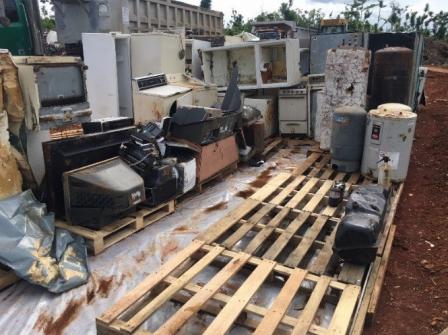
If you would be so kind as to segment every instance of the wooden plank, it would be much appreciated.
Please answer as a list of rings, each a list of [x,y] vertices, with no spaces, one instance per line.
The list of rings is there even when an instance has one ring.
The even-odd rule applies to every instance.
[[[330,168],[327,168],[320,177],[320,179],[325,180],[331,179],[331,177],[335,172],[336,171]]]
[[[259,210],[246,222],[240,227],[230,236],[223,242],[220,244],[223,246],[230,249],[239,241],[243,238],[245,234],[249,232],[262,218],[275,208],[275,204],[266,204]]]
[[[340,181],[344,180],[344,179],[346,175],[346,173],[342,172],[338,172],[335,177],[334,180],[336,181]]]
[[[385,248],[386,241],[388,240],[387,235],[394,221],[397,208],[403,191],[404,185],[404,183],[401,183],[392,201],[383,231],[384,238],[380,241],[378,249],[378,255],[382,255]]]
[[[306,271],[301,269],[295,269],[282,288],[269,310],[265,315],[253,334],[256,335],[265,335],[274,334],[277,327],[286,313],[291,302],[295,296],[299,289],[306,275]]]
[[[197,239],[204,241],[207,243],[211,243],[217,239],[226,231],[235,224],[246,215],[258,206],[260,203],[259,201],[252,199],[246,199],[243,203],[229,213],[217,222],[210,227],[204,232],[198,235]]]
[[[264,229],[259,232],[250,242],[245,249],[245,253],[254,254],[256,251],[263,243],[272,233],[276,227],[280,225],[284,218],[289,214],[290,210],[289,208],[284,208],[276,214],[274,218],[271,219]]]
[[[347,183],[354,184],[355,186],[358,182],[361,176],[360,173],[352,173],[350,177],[347,181]]]
[[[328,219],[328,217],[321,215],[316,220],[313,224],[310,229],[308,229],[304,236],[302,240],[299,244],[283,263],[288,266],[295,267],[299,265],[302,260],[325,225]]]
[[[204,335],[208,335],[225,334],[230,328],[239,315],[244,309],[253,295],[258,289],[273,269],[275,265],[275,262],[263,260],[259,266],[252,272],[246,280],[235,293],[230,300],[224,307],[222,310],[209,326],[204,333]]]
[[[330,235],[326,238],[325,244],[320,250],[316,258],[309,269],[310,272],[318,274],[323,274],[325,271],[330,261],[333,254],[333,248],[332,250],[337,229],[336,225]]]
[[[143,307],[129,320],[121,328],[129,332],[133,332],[138,327],[161,306],[167,301],[179,290],[183,287],[216,258],[224,249],[222,246],[217,246],[204,256],[177,279],[174,283],[169,286],[162,292],[155,297],[147,304]]]
[[[310,216],[310,213],[306,212],[302,212],[301,214],[294,219],[272,245],[266,252],[263,256],[263,258],[274,260],[281,252],[286,246],[291,239]]]
[[[329,162],[331,158],[332,157],[328,154],[325,154],[321,161],[316,164],[316,165],[308,175],[308,177],[316,177],[318,173],[323,169],[321,168],[325,168]]]
[[[305,178],[306,177],[302,175],[297,177],[291,182],[274,198],[269,202],[276,205],[280,205],[286,197],[288,197]]]
[[[358,285],[361,285],[363,278],[367,268],[367,265],[361,265],[349,263],[344,263],[340,272],[338,276],[338,281],[340,281],[346,283]]]
[[[188,246],[178,253],[166,263],[156,272],[149,276],[144,280],[109,309],[99,318],[101,322],[110,323],[142,297],[163,279],[167,276],[181,264],[204,245],[203,241],[193,240]]]
[[[266,185],[265,185],[256,192],[251,196],[250,195],[250,199],[252,199],[260,201],[264,201],[273,193],[284,183],[289,179],[291,178],[291,174],[287,173],[279,173],[279,174],[270,179]]]
[[[328,334],[336,334],[345,335],[347,332],[360,292],[360,287],[356,285],[349,285],[342,293],[339,301],[334,312],[333,316],[328,329]]]
[[[293,170],[292,175],[295,176],[302,175],[314,162],[318,160],[321,155],[321,153],[312,153],[300,166]]]
[[[270,152],[278,146],[282,145],[283,144],[283,140],[282,138],[278,138],[274,140],[269,144],[267,145],[262,154],[263,157],[267,156]]]
[[[364,291],[363,297],[361,298],[361,302],[359,307],[358,312],[353,324],[351,331],[351,335],[362,335],[366,318],[368,308],[375,283],[381,261],[381,257],[377,256],[374,263],[372,264],[371,268]]]
[[[326,276],[322,276],[317,283],[304,309],[300,315],[297,325],[293,328],[292,335],[300,335],[307,334],[309,330],[314,319],[316,313],[320,305],[322,300],[325,295],[331,281],[331,278]]]
[[[367,313],[368,314],[368,318],[372,318],[375,313],[380,296],[386,273],[387,267],[389,260],[392,248],[394,238],[396,229],[396,225],[392,225],[390,230],[384,250],[374,288],[372,292],[370,301]]]
[[[318,182],[320,180],[317,178],[311,178],[311,179],[307,181],[305,185],[295,194],[285,206],[287,207],[294,208],[298,205],[313,188]]]
[[[217,293],[220,288],[234,275],[235,275],[248,260],[251,256],[248,254],[240,253],[237,257],[233,259],[221,270],[204,286],[168,320],[153,334],[173,334],[191,317],[201,309],[201,306]]]
[[[326,194],[329,192],[332,186],[333,182],[329,180],[326,180],[321,186],[319,189],[313,196],[303,209],[305,211],[314,212],[317,207]]]

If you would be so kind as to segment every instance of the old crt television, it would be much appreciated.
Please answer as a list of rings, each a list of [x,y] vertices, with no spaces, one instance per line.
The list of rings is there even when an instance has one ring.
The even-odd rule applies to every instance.
[[[63,178],[65,207],[67,220],[72,224],[93,228],[100,228],[103,226],[133,210],[140,203],[145,200],[145,191],[143,179],[122,160],[117,157],[64,173]]]

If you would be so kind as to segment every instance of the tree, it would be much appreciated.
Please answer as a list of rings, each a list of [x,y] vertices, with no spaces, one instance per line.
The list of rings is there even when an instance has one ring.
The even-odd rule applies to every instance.
[[[233,9],[231,19],[225,30],[225,34],[228,35],[236,35],[241,33],[242,32],[247,31],[245,32],[250,32],[251,28],[251,24],[254,20],[250,20],[246,22],[245,21],[243,15],[238,13],[237,11]]]
[[[208,9],[210,10],[211,8],[211,0],[201,0],[200,5],[201,8]]]

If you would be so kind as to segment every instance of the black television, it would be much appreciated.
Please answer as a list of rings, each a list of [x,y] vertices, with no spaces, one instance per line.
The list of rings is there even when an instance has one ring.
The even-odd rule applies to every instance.
[[[70,171],[64,173],[63,177],[65,210],[67,219],[70,224],[84,226],[90,228],[100,228],[118,218],[134,210],[137,205],[145,200],[145,189],[143,179],[130,167],[123,161],[117,157],[104,161]]]

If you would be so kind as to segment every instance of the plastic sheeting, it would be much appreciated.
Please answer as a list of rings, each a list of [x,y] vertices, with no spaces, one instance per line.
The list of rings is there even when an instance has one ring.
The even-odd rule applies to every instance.
[[[34,284],[42,286],[55,293],[63,292],[86,283],[88,279],[88,274],[86,248],[84,241],[81,237],[74,237],[67,231],[54,228],[54,214],[47,214],[46,205],[37,201],[32,192],[28,190],[17,195],[0,201],[0,263],[4,264],[13,269],[17,276]]]
[[[206,229],[243,201],[245,197],[262,184],[268,174],[273,175],[282,172],[291,172],[306,156],[298,148],[291,146],[278,152],[266,163],[260,167],[243,167],[220,182],[212,183],[201,193],[188,196],[179,202],[175,212],[135,234],[112,246],[96,257],[89,257],[89,266],[91,270],[91,276],[87,284],[59,295],[50,294],[45,290],[22,281],[0,292],[0,328],[4,334],[96,334],[95,317],[99,316],[125,294],[191,242],[200,232]],[[184,334],[198,333],[204,320],[194,320],[183,330]],[[162,318],[171,311],[168,308],[157,315]],[[242,328],[235,328],[235,332],[245,333]],[[327,311],[322,311],[322,315],[326,315]],[[145,324],[150,328],[156,326]]]

